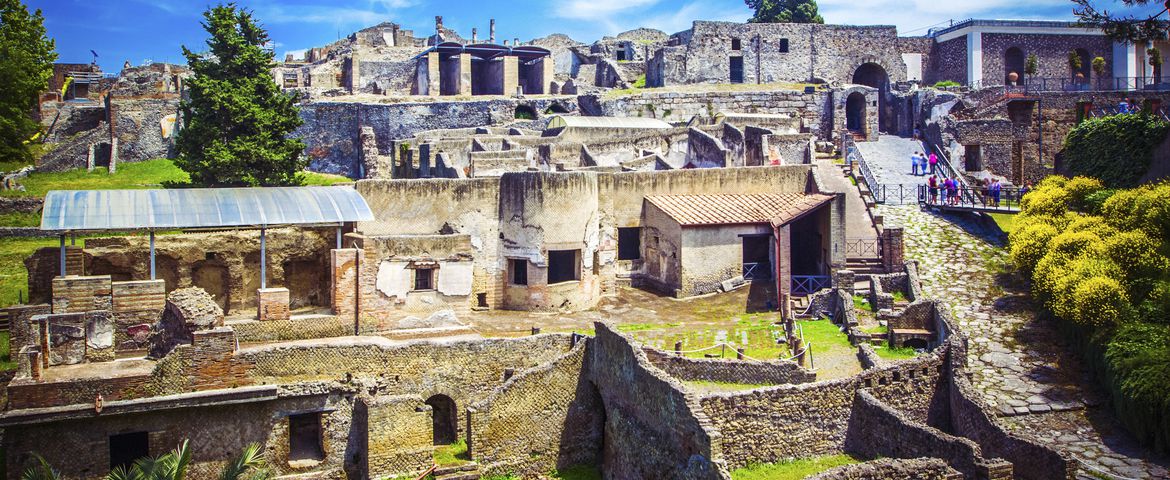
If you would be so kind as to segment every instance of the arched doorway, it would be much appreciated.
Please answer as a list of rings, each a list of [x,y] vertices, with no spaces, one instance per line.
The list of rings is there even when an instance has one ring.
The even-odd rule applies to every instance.
[[[911,338],[903,341],[903,348],[911,348],[917,350],[925,350],[928,348],[928,344],[925,339],[917,338]]]
[[[1079,58],[1080,68],[1072,69],[1071,75],[1075,80],[1086,83],[1090,81],[1091,75],[1091,66],[1092,58],[1089,52],[1082,48],[1075,49],[1075,55]]]
[[[1025,56],[1021,49],[1016,47],[1011,47],[1006,50],[1004,54],[1004,85],[1012,85],[1011,74],[1016,72],[1017,78],[1017,84],[1023,83],[1025,72]]]
[[[878,90],[878,106],[879,130],[889,132],[891,128],[892,123],[891,119],[892,115],[887,106],[887,97],[890,91],[889,81],[889,77],[885,69],[881,66],[875,63],[870,62],[862,65],[854,72],[852,83],[871,87]]]
[[[210,294],[226,315],[230,313],[230,275],[226,264],[218,258],[212,257],[196,263],[192,269],[192,285],[200,288]]]
[[[847,97],[846,106],[846,127],[851,132],[860,133],[865,134],[866,112],[866,100],[864,95],[860,92],[853,92]]]
[[[432,408],[433,445],[448,445],[454,443],[457,438],[457,415],[455,402],[448,396],[441,394],[437,394],[427,399],[425,403]]]

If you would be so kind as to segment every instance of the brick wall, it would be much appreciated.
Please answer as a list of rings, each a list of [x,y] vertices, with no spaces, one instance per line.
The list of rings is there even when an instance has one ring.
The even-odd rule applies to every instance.
[[[470,448],[473,458],[480,464],[481,472],[490,475],[511,473],[524,477],[541,475],[555,469],[563,469],[580,464],[596,465],[599,461],[604,418],[603,409],[597,390],[582,371],[587,353],[587,341],[582,341],[570,352],[547,363],[517,375],[495,390],[484,400],[475,404],[470,411]]]
[[[358,435],[365,448],[365,464],[362,470],[363,478],[379,478],[405,476],[411,477],[428,468],[433,463],[432,456],[434,448],[432,441],[432,410],[416,395],[399,395],[386,397],[359,397],[355,412],[355,424]]]
[[[269,321],[274,320],[278,321],[289,320],[290,316],[289,307],[289,290],[286,288],[262,288],[257,291],[259,308],[258,319],[261,321]]]
[[[148,346],[147,337],[148,329],[157,322],[166,303],[165,282],[160,280],[112,282],[111,286],[112,300],[112,312],[116,323],[115,342],[117,350],[121,351],[142,349]]]
[[[75,276],[57,277],[52,280],[52,297],[53,313],[77,313],[96,310],[102,310],[111,308],[112,279],[108,274],[99,276]]]

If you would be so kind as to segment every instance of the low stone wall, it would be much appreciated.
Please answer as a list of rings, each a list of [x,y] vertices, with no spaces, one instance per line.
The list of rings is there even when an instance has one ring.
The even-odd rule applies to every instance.
[[[951,435],[914,421],[897,411],[885,405],[867,391],[861,391],[854,398],[853,412],[848,427],[847,450],[868,457],[919,458],[926,457],[942,459],[969,478],[1002,479],[1012,479],[1011,465],[1001,461],[983,461],[979,446],[973,441]]]
[[[642,349],[652,364],[678,380],[687,381],[704,381],[734,383],[772,385],[797,384],[816,381],[816,372],[804,368],[795,362],[782,360],[764,362],[747,360],[701,359],[689,358],[650,348]]]
[[[483,473],[490,475],[511,473],[525,478],[580,464],[595,464],[599,463],[605,418],[598,391],[583,374],[588,342],[582,339],[569,353],[513,377],[468,410],[469,450]]]
[[[405,476],[412,477],[432,465],[434,448],[432,440],[432,411],[418,395],[399,395],[386,397],[359,397],[354,407],[354,427],[364,448],[365,464],[358,466],[364,478],[379,478]]]
[[[740,113],[783,114],[800,118],[803,124],[809,126],[812,133],[824,138],[831,138],[832,105],[829,100],[830,92],[826,90],[818,90],[812,94],[794,90],[773,90],[769,91],[739,92],[716,91],[706,92],[662,92],[644,93],[613,98],[595,95],[582,95],[578,100],[584,114],[625,117],[648,117],[659,118],[669,122],[686,122],[695,116],[712,117],[721,112]]]
[[[946,462],[935,458],[901,459],[891,459],[886,458],[837,467],[806,478],[805,480],[959,480],[965,478],[962,474],[948,466]]]
[[[308,317],[266,321],[252,320],[240,320],[227,322],[235,331],[239,342],[243,344],[250,343],[273,342],[327,338],[354,335],[354,320],[351,316],[347,318],[334,315],[315,315]]]

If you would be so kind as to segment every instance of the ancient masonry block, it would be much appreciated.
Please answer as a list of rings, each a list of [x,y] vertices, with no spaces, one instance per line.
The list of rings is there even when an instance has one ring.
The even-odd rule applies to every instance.
[[[110,302],[112,278],[108,275],[100,276],[79,276],[72,275],[64,277],[55,277],[52,282],[52,307],[53,313],[78,313],[95,310],[111,308]]]
[[[356,308],[357,268],[358,249],[332,249],[331,254],[331,272],[332,278],[331,305],[334,315],[353,317]]]
[[[170,352],[176,345],[193,343],[194,332],[212,329],[223,325],[223,311],[210,295],[200,287],[190,287],[173,291],[169,294],[160,319],[151,332],[149,358],[161,358]]]
[[[258,319],[262,321],[279,320],[288,320],[290,317],[289,308],[290,294],[287,288],[279,287],[281,288],[268,288],[258,289],[258,304],[259,306]]]
[[[892,227],[883,229],[881,236],[881,252],[883,264],[887,271],[895,271],[904,264],[903,228],[898,227]]]
[[[84,252],[81,247],[73,246],[66,246],[66,275],[84,275]]]
[[[158,321],[160,313],[166,305],[165,281],[161,279],[156,280],[117,282],[112,282],[112,309],[115,326],[115,345],[118,350],[132,350],[147,347],[150,328]]]

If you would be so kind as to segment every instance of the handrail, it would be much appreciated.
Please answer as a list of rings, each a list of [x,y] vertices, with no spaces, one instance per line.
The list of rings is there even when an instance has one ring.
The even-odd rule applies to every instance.
[[[920,205],[947,208],[967,209],[993,212],[1018,213],[1021,209],[1021,200],[1026,190],[1015,187],[1002,187],[998,199],[981,189],[963,187],[955,190],[955,196],[948,196],[942,186],[938,187],[936,195],[930,195],[928,186],[922,184],[919,188]]]

